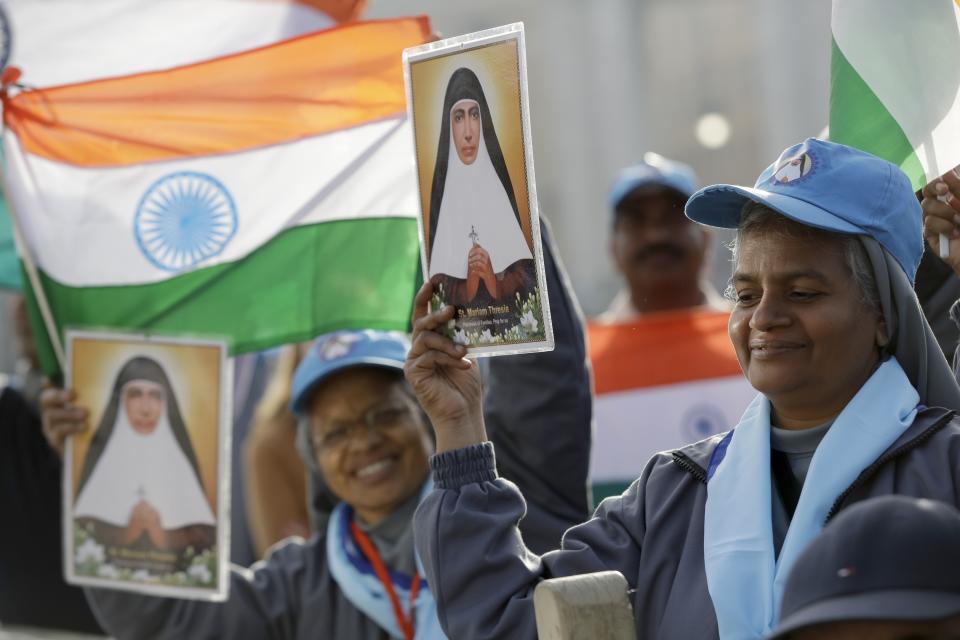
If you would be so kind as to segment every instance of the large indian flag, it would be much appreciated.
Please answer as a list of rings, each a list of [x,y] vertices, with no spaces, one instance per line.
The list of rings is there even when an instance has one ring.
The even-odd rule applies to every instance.
[[[595,500],[619,493],[642,472],[647,461],[657,452],[674,449],[736,426],[746,407],[757,393],[744,378],[727,334],[728,313],[708,310],[696,310],[652,315],[634,322],[621,324],[590,324],[588,328],[590,356],[594,371],[596,397],[594,407],[595,429],[591,460],[591,475]]]
[[[834,0],[832,20],[833,44],[829,132],[832,140],[865,150],[900,165],[917,189],[960,163],[960,4],[955,0]]]
[[[406,121],[401,62],[402,49],[427,41],[431,32],[426,18],[351,24],[239,54],[174,69],[19,93],[4,103],[7,190],[28,254],[34,259],[59,332],[68,327],[132,328],[154,332],[227,336],[236,353],[299,340],[340,327],[405,328],[418,271],[415,181],[411,135]]]

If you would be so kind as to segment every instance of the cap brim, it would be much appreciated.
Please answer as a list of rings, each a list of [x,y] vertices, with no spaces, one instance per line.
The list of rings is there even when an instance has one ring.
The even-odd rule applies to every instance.
[[[738,228],[744,205],[750,201],[764,205],[783,215],[801,224],[830,231],[851,234],[867,234],[865,230],[850,223],[819,207],[797,198],[753,188],[725,184],[707,187],[693,194],[688,201],[685,210],[687,217],[704,225],[723,228]]]
[[[306,401],[315,387],[329,377],[344,370],[361,366],[380,368],[402,371],[404,367],[404,362],[388,358],[368,356],[359,356],[357,357],[344,357],[337,360],[335,366],[328,367],[317,372],[312,378],[292,399],[290,405],[291,411],[297,414],[302,413]]]
[[[892,590],[879,592],[868,592],[832,598],[809,605],[783,619],[772,633],[766,636],[763,640],[782,640],[794,631],[814,625],[836,622],[864,620],[875,621],[900,621],[939,620],[960,614],[960,593],[947,593],[940,591],[904,590]]]

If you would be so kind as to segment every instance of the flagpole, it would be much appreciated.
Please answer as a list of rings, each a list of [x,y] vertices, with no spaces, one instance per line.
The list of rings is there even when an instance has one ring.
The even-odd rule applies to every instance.
[[[29,247],[24,240],[16,208],[7,188],[6,173],[5,169],[0,171],[0,185],[10,213],[16,245],[20,251],[20,256],[22,260],[48,335],[61,371],[66,371],[66,360],[59,334],[32,256]],[[11,161],[8,157],[7,162]]]

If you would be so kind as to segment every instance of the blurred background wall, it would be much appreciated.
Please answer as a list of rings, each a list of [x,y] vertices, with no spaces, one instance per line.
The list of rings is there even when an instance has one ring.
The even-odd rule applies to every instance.
[[[586,314],[602,312],[619,287],[607,250],[610,215],[606,205],[607,191],[618,168],[640,160],[648,150],[692,164],[704,184],[719,182],[750,183],[785,147],[824,130],[828,111],[830,44],[830,1],[774,2],[763,0],[491,0],[473,3],[446,0],[371,0],[368,17],[377,18],[426,13],[441,36],[452,36],[519,21],[525,22],[530,103],[536,174],[541,210],[552,222],[563,257]],[[721,291],[729,275],[728,234],[716,234],[711,278]]]

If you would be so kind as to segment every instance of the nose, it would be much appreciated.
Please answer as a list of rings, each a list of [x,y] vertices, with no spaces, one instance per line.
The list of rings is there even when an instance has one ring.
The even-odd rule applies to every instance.
[[[764,292],[756,306],[753,308],[749,323],[750,328],[757,331],[769,331],[775,328],[789,326],[791,321],[788,313],[778,297],[768,292]]]
[[[351,448],[362,451],[372,449],[382,443],[384,436],[382,432],[378,429],[368,425],[362,421],[357,421],[352,426],[349,436],[349,441]]]

